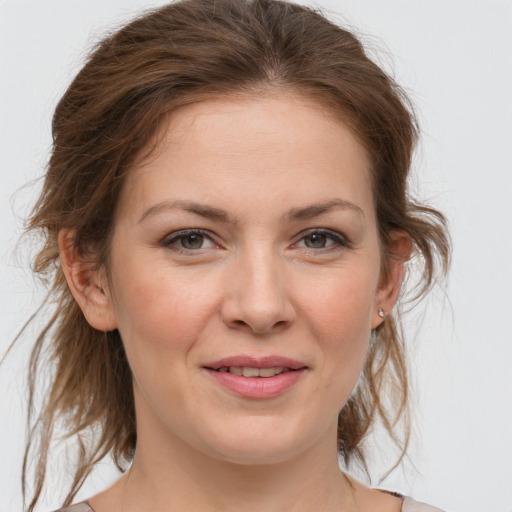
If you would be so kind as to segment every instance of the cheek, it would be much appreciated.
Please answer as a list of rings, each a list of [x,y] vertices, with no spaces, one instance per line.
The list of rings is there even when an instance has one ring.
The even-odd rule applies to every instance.
[[[138,266],[132,263],[130,273],[124,273],[133,277],[124,280],[120,275],[117,281],[115,311],[120,333],[128,352],[137,348],[143,349],[146,355],[152,351],[159,354],[185,350],[193,343],[216,308],[215,286],[211,283],[199,282],[193,278],[169,272],[168,267],[153,265],[150,271],[147,266]]]
[[[309,321],[309,329],[320,345],[323,354],[322,369],[324,377],[322,392],[336,388],[341,395],[342,404],[347,399],[356,383],[365,361],[369,345],[375,295],[375,279],[371,278],[372,273],[354,269],[349,275],[332,273],[324,285],[310,288],[302,303],[303,317]]]
[[[311,319],[311,325],[320,340],[330,340],[335,343],[341,348],[346,344],[351,345],[351,339],[355,343],[361,335],[371,333],[371,323],[375,297],[375,286],[372,279],[368,279],[368,275],[363,271],[354,270],[348,276],[344,273],[337,274],[332,272],[322,285],[308,287],[308,293],[303,295],[302,308],[306,312],[303,317]]]

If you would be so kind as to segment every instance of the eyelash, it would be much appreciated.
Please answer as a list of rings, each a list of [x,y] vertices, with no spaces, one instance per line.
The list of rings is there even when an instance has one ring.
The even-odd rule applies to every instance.
[[[308,251],[317,253],[320,251],[325,252],[342,248],[345,249],[352,249],[353,247],[352,243],[343,235],[334,231],[329,230],[325,229],[311,229],[301,234],[299,242],[302,241],[308,237],[316,234],[324,237],[333,241],[334,245],[321,248],[313,248],[305,247]]]
[[[299,239],[293,245],[297,244],[305,239],[309,236],[317,234],[333,241],[335,243],[326,247],[316,248],[304,247],[308,252],[313,253],[325,252],[342,248],[347,249],[353,249],[352,243],[344,236],[339,233],[330,230],[322,229],[311,229],[302,233]],[[188,236],[197,235],[201,236],[209,240],[213,244],[217,245],[207,231],[199,229],[188,229],[179,231],[173,233],[162,241],[162,245],[179,253],[189,255],[192,253],[200,251],[202,247],[198,249],[188,249],[174,244]]]
[[[215,244],[215,243],[210,235],[207,231],[199,229],[189,229],[187,230],[183,230],[173,233],[162,241],[162,245],[171,249],[179,253],[185,254],[189,254],[200,250],[189,249],[176,245],[172,245],[181,240],[188,236],[195,235],[203,236],[204,238],[209,240]]]

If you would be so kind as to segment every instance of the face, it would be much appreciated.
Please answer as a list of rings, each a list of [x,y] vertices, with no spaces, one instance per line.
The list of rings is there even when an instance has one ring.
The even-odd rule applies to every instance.
[[[294,95],[240,99],[203,101],[177,111],[164,129],[156,153],[132,169],[119,200],[112,240],[108,288],[112,320],[120,332],[133,373],[139,438],[151,430],[153,436],[181,443],[213,458],[250,464],[283,461],[319,444],[328,437],[334,443],[337,415],[353,390],[365,360],[372,327],[379,325],[378,306],[390,309],[389,292],[379,283],[380,257],[367,154],[351,131],[313,102]]]

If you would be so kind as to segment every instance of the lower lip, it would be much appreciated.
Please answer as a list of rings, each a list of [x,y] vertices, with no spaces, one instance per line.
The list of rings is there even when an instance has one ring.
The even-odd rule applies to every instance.
[[[226,372],[220,372],[213,370],[205,369],[217,383],[241,396],[249,398],[270,398],[275,397],[285,392],[298,382],[303,375],[306,369],[305,368],[297,370],[289,371],[272,377],[246,377],[240,376]]]

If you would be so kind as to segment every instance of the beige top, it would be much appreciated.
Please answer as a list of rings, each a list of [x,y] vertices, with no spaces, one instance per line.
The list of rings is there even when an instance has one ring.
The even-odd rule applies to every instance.
[[[418,502],[408,496],[403,499],[403,503],[401,511],[404,512],[444,512],[439,509],[423,503]],[[62,508],[54,512],[93,512],[95,511],[85,502],[74,505],[69,506],[71,507]]]

